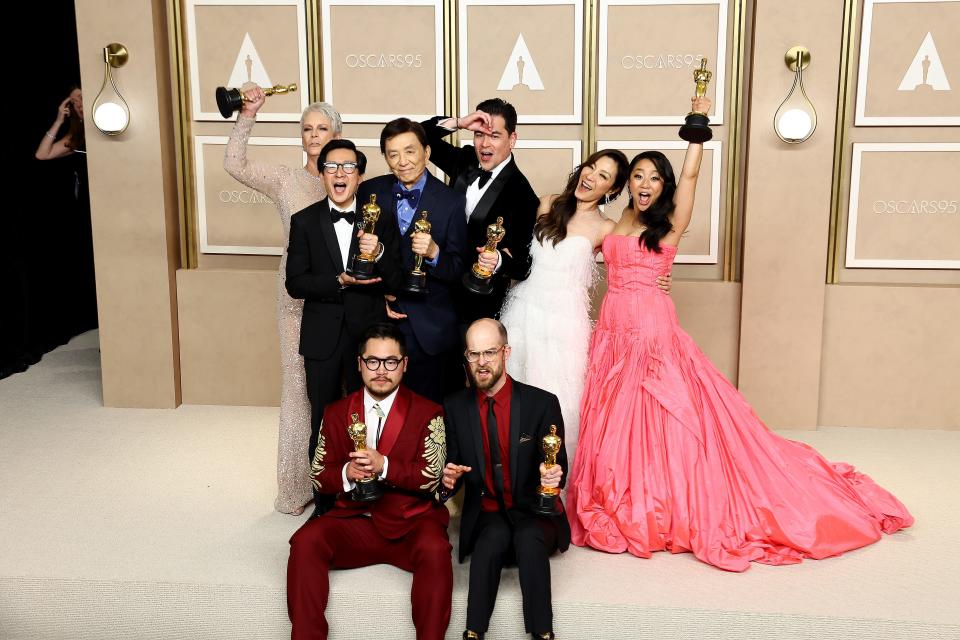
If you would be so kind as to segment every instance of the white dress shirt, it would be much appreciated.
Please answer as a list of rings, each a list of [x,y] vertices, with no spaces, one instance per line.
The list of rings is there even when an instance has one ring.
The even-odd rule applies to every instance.
[[[375,400],[365,388],[363,392],[364,414],[364,421],[367,426],[367,448],[379,451],[379,442],[398,390],[397,388],[383,400]],[[342,476],[344,491],[349,492],[357,485],[346,477],[349,462],[343,466]],[[387,478],[388,460],[385,455],[382,472],[378,476],[381,480]],[[383,414],[382,420],[376,410],[377,404]]]
[[[354,226],[344,219],[341,219],[334,223],[334,227],[337,237],[344,268],[349,267],[348,260],[351,241],[354,234]],[[330,209],[337,209],[346,212],[356,212],[356,199],[355,197],[347,208],[341,209],[335,205],[332,200],[328,202]]]

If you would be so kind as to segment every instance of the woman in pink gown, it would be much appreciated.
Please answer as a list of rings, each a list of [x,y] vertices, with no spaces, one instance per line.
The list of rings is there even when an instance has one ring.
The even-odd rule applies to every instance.
[[[656,151],[639,154],[631,164],[628,180],[630,203],[613,233],[605,237],[602,248],[608,270],[608,288],[591,341],[587,377],[581,403],[581,434],[568,489],[568,511],[574,543],[613,553],[628,552],[646,559],[653,551],[692,552],[698,559],[729,571],[744,571],[751,561],[779,565],[832,556],[876,542],[882,535],[913,524],[912,516],[896,498],[846,463],[830,463],[807,445],[781,438],[767,429],[735,387],[725,379],[678,324],[673,301],[652,285],[656,276],[669,271],[691,216],[703,145],[689,145],[678,183],[666,158]],[[702,97],[693,110],[708,113],[709,103]]]

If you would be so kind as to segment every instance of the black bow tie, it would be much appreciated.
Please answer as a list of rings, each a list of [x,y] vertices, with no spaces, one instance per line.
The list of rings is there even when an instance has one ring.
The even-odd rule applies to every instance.
[[[415,206],[419,199],[421,193],[420,189],[405,190],[399,183],[394,185],[393,190],[394,196],[398,202],[405,199],[409,202],[411,206]]]
[[[481,170],[479,173],[479,177],[478,188],[483,189],[486,183],[491,179],[492,175],[492,171]]]
[[[336,223],[340,220],[346,220],[349,224],[354,225],[356,218],[356,213],[353,211],[341,211],[331,207],[331,219],[333,223]]]

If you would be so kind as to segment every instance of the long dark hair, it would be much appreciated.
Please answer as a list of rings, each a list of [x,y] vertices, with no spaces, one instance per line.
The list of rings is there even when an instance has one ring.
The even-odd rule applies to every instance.
[[[72,101],[69,104],[69,111],[68,130],[64,144],[68,149],[85,151],[85,135],[83,118],[75,111]],[[81,88],[79,84],[71,86],[70,93]]]
[[[541,244],[550,239],[555,245],[566,237],[568,224],[576,211],[577,201],[575,195],[576,188],[580,181],[582,170],[586,167],[594,166],[601,158],[607,157],[612,159],[616,164],[616,175],[609,195],[611,201],[619,196],[626,182],[629,171],[626,157],[621,151],[614,149],[596,151],[590,156],[570,174],[565,189],[552,203],[548,212],[538,218],[534,228],[536,238]]]
[[[669,218],[675,208],[674,198],[676,190],[676,179],[672,166],[664,154],[658,151],[645,151],[634,157],[629,166],[628,176],[632,174],[639,161],[646,159],[652,162],[663,183],[662,191],[658,199],[650,208],[643,212],[638,212],[638,221],[646,227],[640,237],[640,242],[649,250],[657,253],[661,253],[660,240],[672,230],[672,224]],[[628,207],[634,208],[631,191],[628,201]]]

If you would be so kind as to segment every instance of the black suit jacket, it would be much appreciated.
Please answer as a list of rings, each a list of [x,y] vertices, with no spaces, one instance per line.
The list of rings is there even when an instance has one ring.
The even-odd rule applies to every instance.
[[[544,518],[557,528],[558,549],[565,552],[570,542],[570,527],[558,496],[558,515],[546,518],[533,513],[532,508],[540,481],[539,466],[543,461],[542,438],[549,433],[551,425],[557,425],[557,434],[563,437],[563,424],[559,401],[555,395],[539,388],[524,384],[514,379],[511,400],[509,459],[510,482],[513,504],[510,515],[514,522],[523,518]],[[476,389],[465,389],[448,397],[444,403],[446,431],[447,462],[473,467],[471,471],[463,475],[453,492],[444,492],[444,497],[452,496],[463,484],[465,493],[460,531],[459,556],[460,563],[472,552],[475,542],[475,526],[481,510],[481,498],[484,492],[485,460]],[[565,446],[561,448],[556,459],[564,471],[561,486],[565,484],[568,468]]]
[[[479,296],[463,288],[457,291],[457,302],[462,321],[469,323],[481,317],[497,317],[511,280],[525,280],[530,268],[530,245],[540,200],[512,158],[489,186],[472,213],[468,223],[469,267],[477,259],[475,248],[486,244],[486,227],[495,222],[498,216],[503,217],[506,234],[498,247],[501,253],[502,266],[493,277],[494,292],[488,296]],[[436,117],[423,123],[431,146],[431,161],[449,177],[455,191],[465,193],[479,166],[475,150],[472,145],[459,148],[444,140],[451,133],[437,124],[445,118]]]
[[[341,327],[345,322],[348,333],[356,339],[374,322],[386,321],[384,294],[397,290],[400,282],[400,263],[399,233],[389,216],[381,215],[375,228],[375,233],[384,246],[384,252],[376,266],[375,273],[384,280],[375,285],[358,285],[341,288],[336,278],[345,270],[334,226],[330,216],[329,199],[325,198],[292,216],[286,268],[286,288],[291,297],[305,300],[302,321],[299,352],[306,357],[321,359],[329,357],[337,346]],[[357,254],[358,240],[354,235],[347,259]],[[358,214],[355,230],[362,226],[362,216]],[[357,198],[357,209],[361,208],[364,201]]]
[[[424,296],[415,296],[399,292],[395,307],[407,315],[413,332],[426,354],[435,355],[459,348],[460,340],[457,315],[453,295],[462,287],[466,250],[466,224],[463,214],[464,196],[455,192],[429,173],[413,220],[417,220],[421,211],[428,210],[432,236],[440,249],[436,266],[426,265],[429,292]],[[391,220],[394,231],[399,235],[399,225],[392,188],[398,179],[389,174],[362,182],[358,192],[359,201],[367,202],[370,194],[375,194],[382,209],[381,219]],[[411,246],[414,227],[412,223],[400,240],[401,280],[414,268],[414,256]]]

